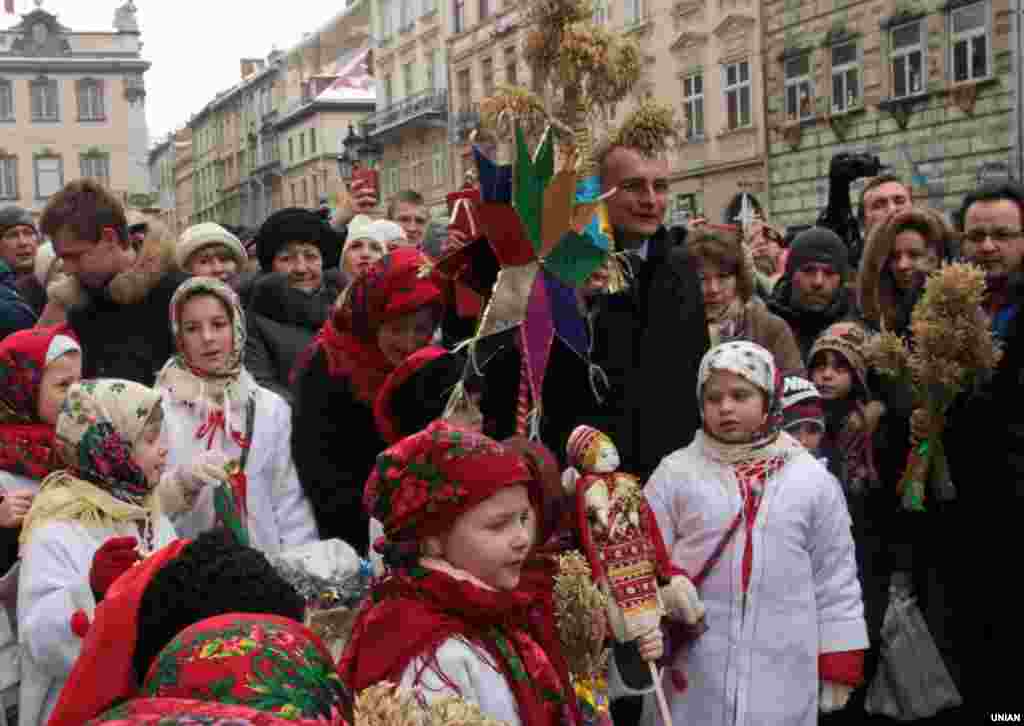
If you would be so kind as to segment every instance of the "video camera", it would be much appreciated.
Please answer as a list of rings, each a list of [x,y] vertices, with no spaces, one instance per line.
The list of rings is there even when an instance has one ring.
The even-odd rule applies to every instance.
[[[880,175],[884,167],[877,155],[866,153],[848,153],[844,152],[834,156],[830,162],[828,202],[826,207],[819,216],[816,225],[828,228],[835,232],[846,244],[851,265],[857,268],[862,253],[863,242],[858,221],[854,214],[850,199],[850,190],[852,182],[860,178]]]

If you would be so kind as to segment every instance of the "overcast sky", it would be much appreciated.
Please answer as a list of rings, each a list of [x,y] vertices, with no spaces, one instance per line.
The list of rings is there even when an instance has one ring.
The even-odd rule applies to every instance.
[[[153,64],[145,76],[147,92],[146,105],[151,140],[159,139],[175,128],[182,125],[220,91],[228,88],[240,79],[239,59],[243,57],[266,57],[275,43],[283,51],[301,39],[303,32],[315,31],[343,9],[345,0],[296,0],[279,3],[257,3],[250,0],[135,0],[143,44],[142,56]],[[73,30],[111,31],[115,9],[125,0],[43,0],[43,9],[57,15],[60,22]],[[15,0],[16,13],[26,13],[35,8],[34,0]],[[20,21],[19,17],[0,13],[0,27],[10,27]]]

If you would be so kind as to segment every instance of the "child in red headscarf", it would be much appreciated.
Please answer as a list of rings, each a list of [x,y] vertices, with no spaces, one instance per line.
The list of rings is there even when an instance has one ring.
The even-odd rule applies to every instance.
[[[375,585],[371,599],[359,616],[339,667],[343,682],[355,692],[386,679],[414,689],[425,701],[453,694],[478,705],[486,714],[514,726],[552,726],[564,722],[571,711],[571,693],[557,638],[535,617],[536,589],[520,581],[537,529],[534,519],[544,497],[538,475],[524,454],[481,435],[437,420],[423,431],[400,441],[380,455],[363,497],[367,511],[384,524],[389,575]]]
[[[441,292],[431,279],[429,261],[414,248],[401,248],[374,263],[351,283],[339,299],[332,317],[323,327],[295,369],[292,439],[292,454],[303,489],[311,503],[321,539],[341,538],[365,555],[368,542],[368,521],[358,503],[375,457],[388,445],[376,430],[373,407],[378,392],[387,377],[408,356],[431,341],[441,318]]]

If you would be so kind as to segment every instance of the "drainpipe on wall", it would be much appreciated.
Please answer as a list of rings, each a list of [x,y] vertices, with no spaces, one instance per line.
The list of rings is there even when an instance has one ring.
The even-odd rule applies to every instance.
[[[1024,70],[1020,67],[1024,59],[1024,34],[1020,25],[1024,19],[1024,0],[1017,0],[1014,4],[1014,21],[1011,25],[1011,42],[1014,52],[1011,66],[1013,70],[1015,83],[1015,98],[1014,107],[1015,119],[1014,130],[1015,134],[1014,145],[1013,165],[1016,179],[1020,180],[1024,179]]]

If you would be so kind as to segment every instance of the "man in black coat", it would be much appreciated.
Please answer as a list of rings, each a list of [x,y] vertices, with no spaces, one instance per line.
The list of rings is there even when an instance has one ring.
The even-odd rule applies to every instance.
[[[67,277],[51,289],[51,299],[65,309],[68,323],[78,337],[83,349],[83,377],[117,377],[152,386],[159,370],[176,349],[169,322],[169,302],[176,288],[188,276],[174,267],[172,250],[173,240],[146,240],[140,251],[134,249],[129,238],[125,211],[119,200],[95,180],[81,179],[69,183],[48,201],[40,221],[41,232],[50,237]]]
[[[701,421],[694,389],[701,359],[710,346],[700,283],[684,249],[685,230],[667,228],[662,224],[668,200],[668,160],[653,158],[634,148],[613,145],[599,156],[603,190],[619,190],[606,202],[617,245],[630,251],[630,264],[635,278],[624,292],[592,296],[590,304],[593,337],[592,362],[601,367],[610,384],[601,401],[577,423],[589,423],[611,435],[621,453],[622,469],[646,479],[664,456],[690,443]]]
[[[832,231],[823,227],[813,227],[799,234],[792,243],[784,274],[775,286],[771,298],[767,301],[769,309],[788,323],[796,338],[805,364],[814,340],[833,323],[859,318],[853,294],[845,284],[850,271],[847,250],[841,239]]]

